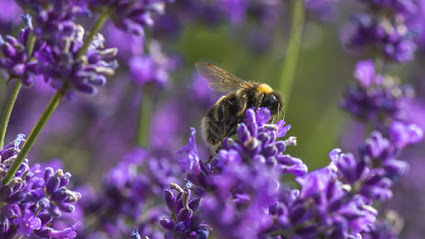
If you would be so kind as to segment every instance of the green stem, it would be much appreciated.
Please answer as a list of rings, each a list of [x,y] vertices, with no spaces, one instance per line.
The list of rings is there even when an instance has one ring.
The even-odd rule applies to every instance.
[[[280,80],[277,89],[283,93],[284,103],[285,109],[287,109],[290,96],[291,89],[294,78],[295,71],[299,52],[301,44],[301,40],[304,23],[304,0],[293,0],[293,12],[291,25],[290,36],[287,48],[286,59],[284,60]]]
[[[149,92],[149,89],[145,89],[143,93],[143,94],[140,111],[139,112],[139,120],[138,124],[137,141],[138,146],[147,147],[149,146],[149,139],[148,141],[149,132],[150,120],[152,115],[153,109],[153,101],[152,96]]]
[[[38,121],[32,130],[26,141],[23,145],[21,150],[18,154],[16,159],[14,160],[12,164],[8,170],[7,174],[3,180],[3,185],[7,184],[12,179],[16,172],[19,168],[32,147],[42,130],[45,125],[59,104],[64,95],[66,91],[67,87],[64,87],[59,90],[54,95],[45,109],[43,113],[40,117]]]
[[[16,100],[21,88],[22,84],[21,80],[18,79],[17,78],[13,89],[7,103],[4,113],[0,128],[0,149],[2,149],[4,144],[5,136],[12,110],[15,104]]]
[[[29,37],[28,41],[27,42],[27,50],[28,60],[26,61],[30,61],[32,57],[33,52],[35,44],[36,38],[34,34],[31,34]]]
[[[83,56],[86,52],[88,48],[93,40],[95,36],[100,30],[108,18],[109,16],[109,12],[107,11],[105,11],[101,13],[94,26],[92,30],[89,34],[85,41],[83,46],[80,49],[77,54],[77,58],[79,58]]]

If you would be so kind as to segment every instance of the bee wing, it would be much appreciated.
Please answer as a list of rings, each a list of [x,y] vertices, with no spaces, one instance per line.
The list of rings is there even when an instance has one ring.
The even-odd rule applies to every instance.
[[[236,91],[241,88],[252,86],[251,84],[216,66],[209,63],[199,62],[195,64],[196,71],[210,83],[208,88],[221,92],[225,92]]]

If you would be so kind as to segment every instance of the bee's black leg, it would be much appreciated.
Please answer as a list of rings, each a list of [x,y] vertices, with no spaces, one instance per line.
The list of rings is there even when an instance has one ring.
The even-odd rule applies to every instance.
[[[240,105],[240,109],[238,113],[237,112],[238,117],[242,117],[245,112],[245,109],[246,111],[248,101],[247,96],[246,94],[245,94],[241,96],[239,102]]]
[[[265,94],[261,94],[261,95],[255,108],[255,112],[257,112],[258,108],[260,107],[265,96]]]

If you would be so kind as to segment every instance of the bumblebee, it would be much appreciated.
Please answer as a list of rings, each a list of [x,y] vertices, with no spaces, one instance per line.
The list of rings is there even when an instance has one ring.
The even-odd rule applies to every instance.
[[[203,139],[209,145],[212,150],[216,151],[224,137],[230,137],[236,134],[236,129],[239,123],[242,122],[245,115],[245,111],[249,108],[254,107],[256,111],[259,107],[266,107],[270,109],[273,118],[281,111],[283,115],[282,106],[282,99],[280,94],[265,83],[249,82],[242,80],[230,73],[212,64],[199,62],[194,65],[198,73],[209,82],[209,88],[221,92],[228,92],[228,94],[223,96],[217,101],[215,105],[210,108],[206,116],[202,119],[201,126]]]

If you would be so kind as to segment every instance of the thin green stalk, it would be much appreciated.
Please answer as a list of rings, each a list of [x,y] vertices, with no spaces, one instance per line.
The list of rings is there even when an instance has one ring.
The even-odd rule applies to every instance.
[[[0,148],[3,148],[5,136],[12,110],[15,104],[18,95],[22,85],[21,80],[17,79],[15,83],[14,87],[9,98],[5,109],[0,128]]]
[[[31,34],[29,37],[27,44],[27,50],[28,60],[26,61],[30,61],[31,60],[34,48],[36,39],[35,35]]]
[[[277,87],[278,90],[283,93],[284,102],[284,108],[287,109],[291,91],[292,83],[293,83],[297,60],[301,44],[301,40],[304,23],[304,0],[293,0],[293,12],[291,25],[290,36],[287,48],[286,57],[283,63],[283,65],[280,80]]]
[[[6,176],[3,180],[3,184],[7,184],[13,177],[32,147],[42,130],[45,125],[59,104],[64,95],[66,91],[67,87],[63,87],[55,93],[34,127],[31,132],[27,139],[23,145],[21,150],[18,154],[16,159],[13,162],[8,171]]]
[[[145,89],[142,99],[141,106],[139,113],[138,131],[137,134],[137,144],[140,146],[144,147],[148,147],[149,146],[149,142],[148,138],[149,134],[149,130],[150,122],[153,110],[153,100],[152,96],[149,91],[150,90]]]
[[[107,20],[109,16],[109,12],[108,11],[104,11],[99,17],[96,22],[92,30],[87,37],[85,42],[84,43],[84,44],[80,49],[77,54],[77,58],[79,58],[83,56],[86,52],[91,43],[94,38],[94,37],[100,30],[104,24]]]

